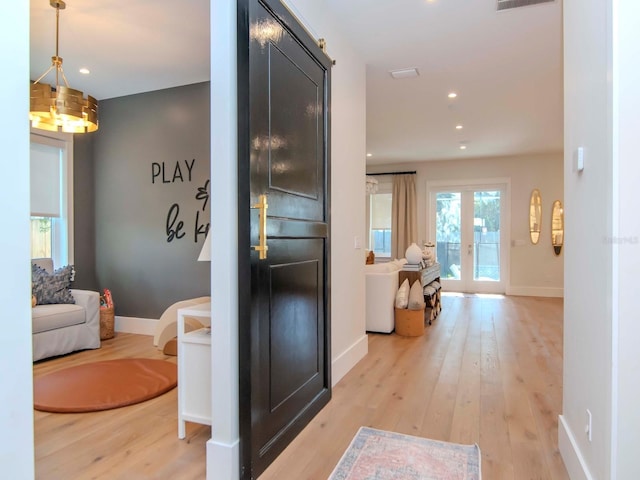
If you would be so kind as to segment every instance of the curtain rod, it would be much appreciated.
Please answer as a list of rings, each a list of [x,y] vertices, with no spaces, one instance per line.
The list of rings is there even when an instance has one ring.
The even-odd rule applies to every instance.
[[[416,171],[403,171],[401,172],[395,172],[375,173],[366,173],[367,176],[371,176],[388,175],[399,175],[412,174],[416,174]]]

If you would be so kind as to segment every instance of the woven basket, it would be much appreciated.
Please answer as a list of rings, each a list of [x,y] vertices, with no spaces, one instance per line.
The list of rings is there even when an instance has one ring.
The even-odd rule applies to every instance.
[[[114,337],[114,307],[100,307],[100,339],[103,340],[110,339]]]

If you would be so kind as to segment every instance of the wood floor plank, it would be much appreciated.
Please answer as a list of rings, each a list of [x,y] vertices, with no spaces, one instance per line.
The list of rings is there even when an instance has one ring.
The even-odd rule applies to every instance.
[[[451,428],[450,440],[457,443],[470,444],[478,443],[480,435],[480,398],[481,376],[481,320],[479,316],[470,315],[466,341],[460,374],[458,392],[455,403]]]
[[[442,312],[422,337],[410,338],[379,334],[369,334],[369,353],[334,387],[331,401],[261,476],[259,480],[326,480],[361,425],[466,444],[478,443],[482,453],[483,478],[495,480],[528,479],[568,480],[557,446],[557,420],[562,400],[562,300],[525,297],[444,295]],[[36,478],[46,480],[69,479],[130,480],[205,479],[205,445],[210,436],[210,427],[187,422],[187,439],[177,439],[177,394],[174,390],[151,401],[115,410],[85,414],[54,414],[35,411]],[[114,358],[137,357],[175,359],[164,355],[151,345],[151,337],[119,333],[115,338],[104,342],[100,350],[82,352],[34,364],[34,377],[81,363]]]
[[[480,400],[480,444],[482,455],[482,463],[483,473],[487,478],[514,479],[515,475],[512,460],[511,444],[506,419],[505,406],[497,341],[493,320],[494,312],[489,299],[479,298],[481,309],[481,377]]]
[[[177,389],[143,403],[101,412],[74,414],[62,414],[34,411],[36,468],[36,478],[44,480],[124,479],[205,478],[206,442],[210,437],[210,426],[187,423],[188,438],[184,440],[177,439]],[[118,333],[115,338],[103,342],[100,350],[89,350],[34,363],[33,373],[37,377],[64,368],[89,362],[121,358],[155,358],[175,362],[177,358],[166,356],[152,345],[152,337],[139,335]],[[180,476],[169,474],[179,465]]]
[[[517,355],[523,379],[527,386],[528,401],[537,427],[536,432],[543,448],[545,462],[552,478],[564,478],[565,470],[557,445],[558,412],[562,402],[562,365],[561,350],[557,350],[562,338],[561,322],[550,321],[556,315],[561,315],[562,305],[560,299],[547,299],[543,302],[536,298],[515,297],[512,306],[514,312],[510,315],[515,319],[505,325],[510,334],[510,343]],[[540,332],[548,330],[547,338]],[[553,349],[548,347],[554,345]]]
[[[458,389],[459,379],[468,327],[468,316],[463,314],[459,317],[459,321],[455,322],[455,327],[448,345],[447,354],[440,368],[439,374],[424,417],[420,432],[421,436],[444,441],[450,437],[451,425]]]
[[[505,411],[510,439],[515,479],[533,479],[548,480],[550,476],[545,467],[544,447],[541,443],[525,383],[525,378],[510,340],[505,324],[510,321],[516,321],[506,310],[501,317],[500,321],[496,321],[495,326],[498,344],[504,393]]]

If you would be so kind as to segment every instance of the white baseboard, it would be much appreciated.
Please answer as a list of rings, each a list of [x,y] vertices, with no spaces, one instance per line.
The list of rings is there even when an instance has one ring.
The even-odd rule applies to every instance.
[[[214,441],[213,439],[209,439],[206,444],[206,476],[207,480],[237,480],[240,478],[239,439],[231,444],[226,444]]]
[[[368,352],[368,337],[366,334],[361,337],[336,358],[332,362],[332,386],[335,386],[343,376],[357,364]]]
[[[506,290],[506,295],[523,296],[548,297],[559,298],[563,298],[564,296],[563,288],[551,287],[533,287],[513,286],[509,286]]]
[[[130,333],[154,336],[158,323],[158,319],[152,319],[132,317],[115,316],[115,323],[114,327],[116,332]]]
[[[594,480],[580,451],[574,436],[569,426],[562,415],[559,415],[558,434],[558,444],[561,455],[570,478],[573,480]]]

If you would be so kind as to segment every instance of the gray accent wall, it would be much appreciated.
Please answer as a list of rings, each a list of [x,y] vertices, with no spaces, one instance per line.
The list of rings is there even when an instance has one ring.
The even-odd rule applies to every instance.
[[[95,134],[74,135],[73,170],[74,196],[74,255],[75,277],[73,288],[92,290],[98,290],[99,286],[97,282],[95,264],[96,260],[95,253],[95,207],[93,145]]]
[[[95,194],[95,260],[97,281],[100,288],[109,288],[113,295],[116,315],[145,318],[158,318],[167,307],[178,301],[210,294],[210,262],[197,262],[210,220],[209,186],[210,168],[210,123],[209,82],[100,101],[100,128],[93,138],[93,151]]]

